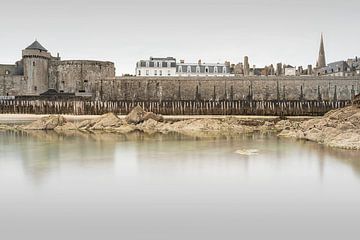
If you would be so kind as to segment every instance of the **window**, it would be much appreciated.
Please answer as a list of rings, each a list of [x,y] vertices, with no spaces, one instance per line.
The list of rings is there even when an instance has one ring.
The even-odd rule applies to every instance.
[[[9,75],[10,73],[9,69],[8,71],[7,69],[5,72],[5,75]]]
[[[182,72],[182,66],[179,66],[178,68],[178,72]]]
[[[88,83],[88,80],[84,80],[84,83]]]
[[[154,70],[154,75],[157,76],[157,70]]]
[[[171,74],[170,70],[168,70],[168,76],[172,75]]]
[[[209,68],[207,66],[205,69],[205,73],[209,73]]]
[[[190,73],[191,73],[191,66],[187,66],[187,72]]]
[[[162,70],[159,70],[159,75],[162,76]]]
[[[35,60],[33,63],[33,66],[35,66]]]
[[[141,71],[139,69],[138,73],[138,76],[141,76]]]
[[[34,86],[34,90],[37,91],[37,86]]]
[[[149,70],[146,70],[146,76],[149,76]]]

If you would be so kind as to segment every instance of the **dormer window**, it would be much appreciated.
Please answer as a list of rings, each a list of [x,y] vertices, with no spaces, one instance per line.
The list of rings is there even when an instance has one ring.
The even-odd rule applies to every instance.
[[[187,72],[190,73],[191,71],[191,66],[187,66]]]

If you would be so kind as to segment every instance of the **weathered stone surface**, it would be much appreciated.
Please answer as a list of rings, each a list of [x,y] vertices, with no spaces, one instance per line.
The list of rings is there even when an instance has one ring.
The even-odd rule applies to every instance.
[[[121,126],[123,123],[123,121],[117,117],[114,113],[107,113],[94,120],[85,120],[81,122],[76,124],[76,127],[81,130],[109,130],[114,129]]]
[[[156,113],[148,112],[144,111],[141,106],[136,106],[126,117],[126,119],[125,119],[128,124],[137,124],[141,123],[150,119],[152,119],[156,121],[163,121],[163,117],[160,115],[154,114]]]
[[[66,122],[65,118],[63,116],[57,115],[52,115],[50,116],[44,117],[36,121],[31,123],[28,125],[22,127],[22,129],[27,130],[54,130],[56,127],[64,125]]]
[[[324,144],[331,147],[360,150],[360,109],[354,106],[350,106],[344,108],[328,112],[324,117],[305,121],[300,124],[295,124],[288,121],[280,121],[276,126],[277,130],[282,130],[279,135],[283,137],[291,137],[300,139],[304,139]]]

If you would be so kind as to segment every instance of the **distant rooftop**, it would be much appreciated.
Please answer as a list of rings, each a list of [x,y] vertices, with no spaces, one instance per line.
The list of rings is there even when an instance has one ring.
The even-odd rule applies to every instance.
[[[46,50],[36,39],[31,45],[26,48],[27,49],[38,50],[47,52],[47,48]]]

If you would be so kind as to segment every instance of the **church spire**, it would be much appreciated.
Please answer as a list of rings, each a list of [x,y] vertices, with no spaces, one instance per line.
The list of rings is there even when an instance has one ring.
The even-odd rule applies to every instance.
[[[323,34],[321,34],[321,39],[319,53],[317,64],[317,68],[321,68],[326,67],[325,53],[323,37]]]

